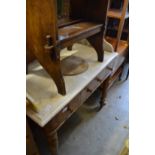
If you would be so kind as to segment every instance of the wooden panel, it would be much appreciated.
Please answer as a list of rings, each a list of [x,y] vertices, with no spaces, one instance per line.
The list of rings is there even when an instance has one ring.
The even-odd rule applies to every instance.
[[[37,49],[40,50],[44,50],[44,47],[46,43],[46,35],[51,35],[54,43],[56,40],[57,31],[56,29],[57,17],[54,15],[56,15],[55,0],[43,0],[45,1],[39,0],[27,0],[26,3],[26,12],[27,18],[26,18],[27,38],[27,42],[29,46],[30,44],[32,49],[36,51]],[[36,46],[37,44],[37,48],[36,50]]]
[[[126,53],[126,51],[128,47],[128,42],[126,41],[120,40],[116,51],[114,51],[120,54],[123,55],[127,54]],[[109,37],[106,37],[106,40],[113,45],[114,49],[115,48],[117,43],[117,39]]]
[[[42,3],[42,0],[27,0],[26,3],[26,38],[27,56],[28,56],[27,59],[31,61],[32,60],[35,58],[32,56],[38,57],[38,53],[42,53],[42,58],[45,51],[44,47],[46,43],[46,35],[50,35],[52,36],[52,40],[54,43],[56,42],[57,28],[56,29],[57,18],[55,15],[56,10],[55,5],[55,0],[44,0]]]
[[[82,91],[81,96],[81,101],[84,102],[88,99],[88,98],[96,89],[100,84],[99,83],[96,79],[94,80]]]
[[[48,122],[48,126],[51,126],[47,128],[52,131],[53,131],[60,127],[69,117],[71,115],[71,111],[69,109],[67,105],[64,109],[63,107],[63,110],[58,113],[52,120],[49,124]]]
[[[120,19],[122,18],[122,10],[113,9],[109,9],[111,10],[108,10],[107,16],[111,18],[115,18]],[[130,13],[126,12],[125,19],[129,18],[129,14]]]
[[[91,37],[96,38],[96,35],[94,34],[103,34],[101,30],[102,30],[102,26],[104,25],[100,24],[99,24],[91,22],[80,22],[82,23],[78,23],[73,25],[68,25],[70,26],[60,28],[58,32],[59,36],[59,40],[61,44],[61,48],[63,48],[67,47],[80,40],[84,38],[87,38],[91,36]],[[95,46],[93,46],[96,50],[96,52],[100,52],[99,51]],[[103,36],[98,35],[100,36],[100,39],[102,42]],[[102,45],[100,44],[97,46],[99,47]],[[102,54],[103,56],[103,51]],[[101,52],[101,49],[100,50]]]
[[[80,107],[82,103],[81,100],[81,93],[69,103],[69,106],[68,106],[71,111],[74,112]]]
[[[78,95],[64,108],[45,126],[46,130],[54,131],[58,129],[62,124],[63,126],[63,124],[71,115],[81,104],[81,94]]]
[[[36,59],[34,54],[28,50],[26,53],[26,63],[27,65]]]
[[[58,91],[60,94],[65,95],[66,93],[65,85],[63,77],[61,71],[60,62],[59,58],[60,58],[59,48],[51,48],[54,47],[52,46],[57,44],[57,18],[56,13],[57,15],[56,5],[56,1],[54,0],[43,0],[45,1],[39,0],[27,0],[26,3],[26,31],[27,31],[26,35],[27,43],[26,47],[28,52],[32,52],[35,56],[39,62],[49,74],[53,79],[57,87]],[[45,44],[46,46],[46,51],[45,48]]]
[[[82,21],[82,19],[73,20],[68,18],[63,18],[59,20],[58,21],[58,26],[59,28],[67,26],[78,23]]]
[[[81,93],[81,101],[82,103],[86,101],[91,94],[99,87],[104,80],[108,77],[111,72],[110,70],[106,69],[104,69],[90,84],[89,83],[87,87],[86,85],[86,87]]]
[[[97,81],[101,83],[108,77],[112,70],[111,71],[112,67],[113,66],[108,65],[106,69],[104,69],[104,71],[99,74],[96,78]]]
[[[122,17],[121,17],[118,29],[117,36],[117,43],[115,49],[116,50],[118,50],[119,44],[121,39],[122,33],[122,32],[124,25],[126,14],[128,4],[128,0],[124,0],[122,11]]]
[[[59,35],[59,40],[63,40],[71,37],[74,35],[75,37],[75,35],[79,35],[84,32],[89,32],[87,31],[93,30],[99,28],[103,27],[102,26],[102,24],[99,24],[91,22],[81,22],[76,24],[75,24],[60,28],[59,29],[58,33]]]
[[[70,5],[71,9],[71,17],[74,18],[82,18],[87,20],[99,22],[103,22],[104,23],[106,18],[108,2],[108,0],[70,0],[71,6]]]
[[[125,59],[123,56],[119,55],[114,59],[114,62],[113,71],[112,76],[114,74],[123,63]]]

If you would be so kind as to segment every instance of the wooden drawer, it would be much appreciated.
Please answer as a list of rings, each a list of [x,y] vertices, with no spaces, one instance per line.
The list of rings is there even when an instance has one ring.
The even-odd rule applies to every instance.
[[[53,131],[60,127],[71,115],[72,113],[76,111],[81,104],[81,99],[79,94],[78,96],[77,96],[65,107],[48,123],[46,127],[47,131],[49,128],[49,130]]]
[[[96,79],[94,80],[85,88],[84,89],[81,93],[81,101],[82,103],[86,101],[86,100],[96,89],[99,85],[99,81],[98,83]]]
[[[62,110],[51,120],[52,121],[47,124],[46,129],[51,130],[49,131],[54,131],[62,125],[68,118],[71,114],[71,112],[68,107],[69,106],[67,106],[62,109],[64,110]]]
[[[105,69],[97,76],[96,77],[92,82],[88,84],[88,87],[87,85],[81,93],[81,101],[82,103],[86,101],[87,98],[88,100],[88,98],[101,84],[111,73],[112,72],[108,69]]]
[[[68,106],[70,110],[70,111],[75,112],[81,105],[82,104],[81,99],[81,93],[71,101]]]
[[[114,59],[114,63],[112,75],[114,75],[114,74],[123,63],[125,59],[123,56],[119,55]]]
[[[109,68],[113,69],[115,64],[115,59],[113,59],[108,65],[106,68],[108,69]],[[112,71],[112,70],[111,69],[111,71]]]
[[[96,78],[97,81],[101,83],[110,75],[112,71],[112,67],[109,67],[109,65],[105,68],[107,69],[103,69],[105,70],[99,74]]]

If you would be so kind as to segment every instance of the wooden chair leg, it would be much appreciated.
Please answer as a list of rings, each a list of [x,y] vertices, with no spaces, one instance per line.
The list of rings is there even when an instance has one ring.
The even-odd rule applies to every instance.
[[[103,43],[103,32],[101,32],[88,38],[88,40],[90,43],[95,49],[97,53],[98,59],[98,61],[102,62],[104,58],[104,54]]]

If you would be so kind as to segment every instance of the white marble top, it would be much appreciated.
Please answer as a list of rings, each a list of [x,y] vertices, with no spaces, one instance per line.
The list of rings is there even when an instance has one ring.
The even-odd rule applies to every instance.
[[[87,62],[88,62],[89,66],[88,70],[85,72],[81,74],[74,76],[64,76],[64,77],[67,93],[65,96],[63,96],[57,93],[57,90],[55,85],[53,81],[46,72],[41,66],[38,62],[35,62],[29,66],[29,73],[26,77],[27,94],[27,98],[32,102],[37,109],[38,112],[33,111],[31,108],[27,108],[27,116],[29,117],[40,126],[42,127],[46,125],[52,118],[68,104],[81,90],[87,86],[89,82],[97,76],[118,54],[117,53],[113,53],[105,52],[104,58],[104,62],[101,62],[103,63],[97,61],[97,55],[94,49],[91,47],[80,44],[75,44],[72,48],[79,51],[74,55],[84,58]]]

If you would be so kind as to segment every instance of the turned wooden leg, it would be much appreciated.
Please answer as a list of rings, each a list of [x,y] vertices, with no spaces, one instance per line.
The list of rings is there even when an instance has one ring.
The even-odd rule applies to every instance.
[[[48,132],[45,132],[45,136],[47,137],[48,145],[51,152],[51,155],[57,155],[58,153],[58,139],[57,132],[52,133]]]
[[[47,152],[51,154],[52,155],[57,155],[58,151],[58,140],[57,131],[52,131],[51,127],[50,125],[46,125],[46,126],[42,128],[43,127],[40,127],[30,119],[28,117],[27,119],[32,130],[34,134],[34,138],[37,144],[41,154],[44,154],[43,150],[41,148],[43,145],[46,153]]]
[[[120,73],[118,80],[121,81],[122,79],[122,73]]]
[[[101,94],[100,103],[99,101],[100,105],[99,110],[105,105],[106,105],[106,104],[105,100],[106,101],[108,86],[109,88],[109,81],[110,77],[108,77],[103,83],[100,88],[101,88]]]
[[[126,81],[128,79],[129,75],[129,67],[128,70],[126,77]]]
[[[97,53],[98,59],[98,61],[102,62],[104,58],[104,54],[103,43],[103,32],[101,32],[88,38],[88,40],[90,43],[95,49]]]

